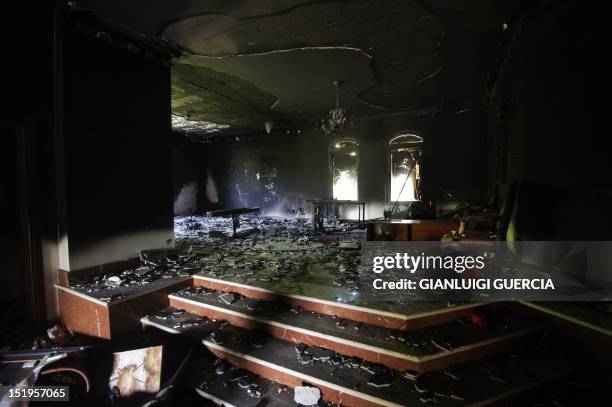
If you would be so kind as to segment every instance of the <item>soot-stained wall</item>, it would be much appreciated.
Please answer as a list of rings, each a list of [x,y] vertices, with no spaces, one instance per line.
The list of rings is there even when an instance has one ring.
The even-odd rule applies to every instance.
[[[331,197],[331,175],[329,159],[329,147],[335,141],[317,130],[303,129],[277,132],[222,138],[218,141],[204,145],[206,168],[183,167],[193,172],[190,179],[198,179],[199,195],[197,212],[220,208],[254,206],[261,207],[264,214],[286,216],[301,207],[310,213],[309,199]],[[382,117],[357,119],[353,128],[345,135],[357,139],[360,145],[359,166],[359,199],[366,202],[366,218],[382,217],[384,208],[392,206],[389,196],[389,167],[387,143],[392,137],[404,133],[418,134],[424,138],[422,169],[424,199],[432,202],[434,208],[457,204],[447,193],[465,201],[481,200],[487,193],[486,114],[482,111],[476,110],[461,114],[451,112],[432,115],[389,115]],[[192,151],[188,144],[175,151],[175,164],[177,168],[189,161]],[[188,200],[189,192],[185,189],[177,191],[175,177],[175,202]],[[175,214],[182,214],[178,209],[175,204]],[[209,193],[212,188],[216,194]]]
[[[518,30],[499,82],[498,91],[490,112],[491,136],[493,142],[491,167],[503,190],[516,181],[520,183],[516,221],[515,238],[525,240],[609,240],[609,231],[612,224],[608,209],[612,203],[612,186],[609,175],[612,171],[612,159],[609,148],[605,147],[604,135],[595,128],[595,121],[599,115],[597,104],[600,99],[600,77],[596,74],[599,36],[593,24],[595,9],[579,1],[571,1],[526,13]]]
[[[174,215],[188,215],[197,213],[199,207],[204,207],[209,201],[206,193],[207,181],[205,177],[207,168],[207,161],[205,145],[193,142],[181,134],[173,133],[173,160],[174,164],[173,169]],[[208,194],[212,196],[209,202],[214,203],[214,195]]]
[[[67,236],[68,242],[69,268],[73,270],[137,256],[140,250],[167,246],[173,244],[172,205],[172,135],[170,125],[170,83],[169,68],[160,63],[112,46],[106,42],[85,36],[68,26],[65,33],[64,112]]]
[[[0,151],[0,213],[11,215],[5,217],[0,233],[0,285],[13,288],[4,292],[2,300],[12,300],[23,296],[23,281],[22,270],[18,255],[21,249],[20,241],[17,172],[17,137],[1,128],[1,132],[3,136],[3,147]]]
[[[6,234],[0,246],[0,269],[5,299],[24,296],[24,288],[21,282],[25,279],[23,258],[26,251],[19,248],[27,248],[35,276],[28,288],[34,290],[36,298],[23,304],[15,304],[33,320],[40,321],[47,314],[50,320],[56,316],[55,279],[57,272],[57,223],[55,195],[53,126],[55,122],[53,114],[53,87],[54,39],[53,32],[54,2],[46,2],[33,6],[21,1],[11,7],[10,18],[6,18],[0,29],[3,38],[12,38],[3,45],[4,54],[19,56],[3,63],[3,73],[0,77],[3,96],[0,114],[0,129],[2,140],[1,153],[3,170],[0,195],[5,193],[10,195],[0,198],[3,217],[0,235]],[[17,183],[26,188],[29,203],[19,197]],[[19,225],[27,219],[30,229],[29,235],[22,234]],[[19,156],[15,148],[15,143],[21,144]],[[28,244],[23,242],[29,238]]]

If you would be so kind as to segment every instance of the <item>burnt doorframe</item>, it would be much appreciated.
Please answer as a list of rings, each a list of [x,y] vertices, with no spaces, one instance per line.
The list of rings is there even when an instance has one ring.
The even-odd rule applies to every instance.
[[[22,289],[25,306],[25,314],[30,323],[38,328],[46,325],[46,306],[45,285],[42,250],[42,230],[40,205],[43,198],[38,196],[39,173],[36,137],[36,132],[23,123],[17,123],[6,120],[0,117],[0,128],[16,141],[17,166],[16,171],[19,214],[19,230],[20,251],[18,255],[20,268],[23,275],[23,285]]]

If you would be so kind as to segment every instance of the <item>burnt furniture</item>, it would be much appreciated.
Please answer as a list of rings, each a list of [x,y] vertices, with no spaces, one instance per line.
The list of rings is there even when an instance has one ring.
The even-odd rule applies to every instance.
[[[259,213],[260,209],[259,207],[255,207],[251,208],[239,208],[216,210],[207,212],[207,216],[212,217],[226,217],[231,216],[232,220],[233,234],[235,235],[237,230],[240,226],[240,221],[239,216],[242,214],[255,213]]]
[[[453,230],[457,230],[459,226],[459,221],[450,219],[446,220],[439,219],[431,220],[401,219],[383,219],[379,220],[371,220],[366,222],[367,232],[367,241],[439,241],[443,235]]]
[[[358,207],[358,222],[361,227],[365,221],[365,202],[361,201],[345,200],[321,199],[314,199],[306,201],[312,203],[313,207],[313,229],[316,231],[324,231],[324,218],[330,212],[334,213],[336,208],[339,206],[343,206],[354,205]]]

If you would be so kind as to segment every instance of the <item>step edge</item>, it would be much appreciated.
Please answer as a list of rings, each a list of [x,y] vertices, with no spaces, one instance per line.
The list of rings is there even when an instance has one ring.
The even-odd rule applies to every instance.
[[[93,303],[104,306],[104,307],[108,308],[109,304],[109,303],[98,299],[87,295],[73,289],[57,284],[55,284],[55,288],[59,290],[76,296]]]
[[[537,380],[534,382],[526,383],[516,388],[508,390],[500,394],[468,405],[468,407],[482,407],[499,405],[500,402],[504,402],[505,400],[530,389],[535,389],[542,385],[552,382],[571,372],[573,369],[569,367],[548,375],[548,377]]]
[[[207,347],[211,347],[219,351],[224,352],[239,358],[255,363],[280,372],[289,375],[318,386],[326,387],[344,394],[347,394],[360,399],[386,407],[403,407],[402,405],[357,391],[343,387],[327,381],[302,373],[290,369],[252,356],[250,355],[241,353],[220,345],[204,340],[201,342]]]
[[[198,394],[199,395],[204,398],[211,401],[217,405],[219,405],[225,407],[238,407],[234,405],[216,397],[211,394],[204,391],[196,387],[195,389]]]
[[[63,286],[55,283],[55,288],[75,295],[92,302],[108,307],[116,305],[158,291],[162,290],[177,284],[185,282],[193,278],[190,276],[183,276],[185,277],[180,277],[175,280],[166,282],[150,288],[134,293],[113,301],[106,302],[78,291],[72,288]]]
[[[454,348],[446,353],[445,351],[419,357],[405,354],[395,351],[362,343],[327,334],[321,333],[292,325],[286,324],[271,320],[251,316],[243,313],[181,297],[170,294],[168,297],[177,301],[182,301],[186,303],[239,317],[274,326],[283,329],[292,330],[307,335],[313,336],[333,342],[373,352],[382,354],[404,360],[408,360],[417,364],[421,364],[446,357],[473,349],[505,341],[537,332],[540,328],[528,328],[497,337]]]
[[[140,319],[141,324],[144,325],[158,329],[162,330],[162,331],[177,335],[177,334],[181,334],[181,332],[177,330],[152,321],[146,316]]]
[[[544,313],[571,323],[597,332],[603,334],[607,336],[612,336],[612,330],[607,329],[603,327],[578,319],[554,310],[549,309],[531,301],[519,301],[520,304],[524,306]]]
[[[435,360],[442,357],[463,352],[493,344],[506,341],[514,338],[526,336],[530,334],[534,334],[542,330],[541,328],[533,327],[524,329],[508,334],[465,345],[460,346],[447,352],[441,352],[419,358],[419,362],[427,362],[431,360]]]
[[[299,300],[333,306],[350,310],[363,312],[365,313],[408,321],[432,315],[442,314],[448,312],[490,304],[486,302],[478,302],[459,305],[453,307],[449,307],[438,310],[423,312],[410,315],[394,313],[392,312],[338,302],[312,297],[273,291],[260,287],[202,276],[197,274],[192,275],[194,280],[202,280],[214,283],[242,288],[278,296],[282,296]]]
[[[362,343],[310,330],[292,325],[286,324],[271,320],[261,318],[253,317],[247,314],[242,313],[224,308],[198,302],[180,297],[169,295],[168,298],[180,301],[197,306],[232,315],[238,317],[255,321],[260,323],[267,324],[283,329],[295,331],[307,335],[313,336],[333,342],[361,349],[396,357],[418,363],[420,359],[417,357]]]

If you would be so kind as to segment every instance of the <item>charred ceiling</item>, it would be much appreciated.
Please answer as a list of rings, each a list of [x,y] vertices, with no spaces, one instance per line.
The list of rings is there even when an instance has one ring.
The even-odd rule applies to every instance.
[[[246,83],[268,92],[270,97],[253,100],[248,96],[244,96],[244,103],[256,107],[266,120],[273,121],[278,125],[285,121],[279,114],[288,114],[295,120],[304,119],[308,120],[325,115],[335,101],[335,89],[331,82],[342,79],[341,96],[342,105],[349,109],[352,114],[361,115],[371,113],[378,110],[359,101],[359,94],[377,83],[371,69],[372,58],[358,49],[345,47],[307,48],[259,54],[223,57],[223,58],[195,56],[180,59],[174,66],[173,75],[175,81],[183,81],[183,77],[188,73],[201,75],[210,72],[216,78],[209,78],[217,84],[224,79],[228,84],[226,93],[242,92]],[[192,83],[197,82],[214,92],[219,93],[210,82],[199,78],[187,79]],[[192,109],[198,109],[197,103],[206,101],[194,101]],[[240,115],[240,106],[235,106],[238,110],[231,115]],[[238,94],[229,97],[235,99],[243,98]]]
[[[273,121],[276,128],[300,122],[313,123],[334,105],[335,97],[331,81],[342,80],[341,101],[355,118],[406,111],[450,107],[457,110],[480,107],[500,34],[521,8],[523,0],[272,0],[227,2],[222,0],[161,2],[152,3],[139,0],[127,3],[92,0],[83,0],[78,4],[131,29],[166,40],[187,52],[173,66],[173,121],[176,128],[198,136],[263,131],[264,123]]]
[[[206,13],[185,18],[169,25],[162,33],[165,38],[199,55],[215,57],[258,54],[291,49],[318,47],[350,47],[364,51],[373,57],[372,66],[377,83],[362,92],[359,96],[367,104],[387,109],[399,109],[413,107],[419,103],[418,82],[434,74],[441,68],[442,62],[437,56],[436,49],[444,34],[444,29],[440,21],[414,1],[379,0],[327,1],[311,2],[269,15],[255,18],[241,19],[227,15]]]
[[[153,61],[159,61],[166,64],[173,58],[181,56],[185,51],[161,38],[152,36],[145,36],[126,27],[119,25],[100,16],[86,9],[81,8],[74,4],[69,4],[66,10],[66,21],[69,26],[75,29],[84,35],[101,41],[105,41],[115,47],[146,58]]]

